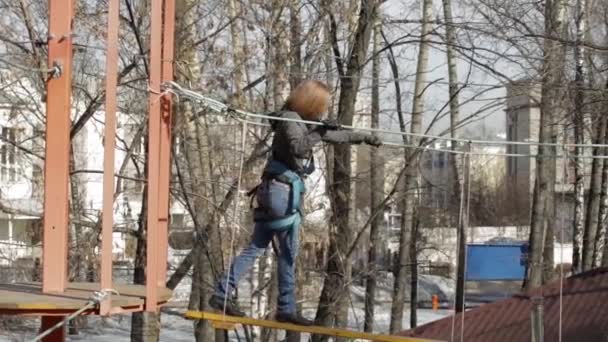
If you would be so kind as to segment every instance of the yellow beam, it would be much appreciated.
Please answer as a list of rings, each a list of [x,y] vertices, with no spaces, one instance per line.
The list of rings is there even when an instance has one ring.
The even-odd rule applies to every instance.
[[[283,323],[275,321],[257,319],[246,317],[242,317],[226,316],[221,314],[197,311],[187,311],[185,315],[187,318],[207,320],[213,322],[217,322],[257,326],[275,329],[279,329],[331,336],[342,337],[354,339],[360,339],[378,342],[432,342],[432,340],[420,339],[406,337],[359,332],[350,330],[330,328],[318,326],[305,326],[288,323]]]

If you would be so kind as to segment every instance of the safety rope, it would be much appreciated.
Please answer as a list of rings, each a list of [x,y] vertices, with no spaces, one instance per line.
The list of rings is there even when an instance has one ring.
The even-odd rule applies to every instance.
[[[217,100],[191,90],[185,88],[174,82],[166,82],[161,85],[165,89],[170,89],[176,94],[195,100],[202,103],[208,108],[220,113],[233,113],[244,117],[270,120],[281,121],[288,121],[320,126],[324,125],[322,122],[280,117],[269,115],[252,113],[233,108]],[[422,138],[428,140],[435,140],[476,145],[504,146],[509,145],[532,146],[548,146],[557,147],[564,145],[560,143],[549,143],[529,141],[498,141],[460,138],[455,138],[425,134],[421,134],[376,128],[357,127],[346,125],[342,125],[343,128],[352,130],[373,132],[404,136]],[[534,157],[539,155],[533,154],[511,154],[483,153],[475,151],[469,151],[470,155],[486,154],[510,156],[517,157],[521,156]],[[567,147],[582,147],[586,148],[595,147],[608,147],[606,144],[566,144]],[[410,148],[416,148],[413,146],[386,142],[386,145],[401,146],[406,146]],[[249,121],[252,124],[268,126],[267,124]],[[581,156],[581,158],[588,158],[593,156]],[[450,150],[444,150],[447,152],[455,152]],[[463,151],[456,151],[463,155]],[[560,156],[549,156],[552,157],[562,157]]]
[[[38,72],[48,74],[52,77],[59,77],[61,74],[61,68],[58,64],[54,64],[52,68],[37,68],[25,66],[0,58],[0,63],[2,63],[14,68],[19,69],[23,71],[34,72]]]
[[[40,341],[44,338],[48,336],[56,330],[60,328],[68,323],[83,313],[96,307],[102,302],[107,299],[110,294],[114,294],[119,295],[118,291],[111,289],[103,289],[103,290],[94,292],[84,306],[70,315],[64,318],[64,319],[40,334],[30,341],[35,342]]]
[[[233,222],[233,228],[231,233],[231,237],[228,262],[229,268],[227,273],[226,271],[226,278],[224,286],[224,290],[228,288],[229,279],[233,269],[231,268],[234,255],[234,245],[235,237],[238,233],[240,226],[240,213],[239,209],[240,205],[240,192],[242,181],[242,177],[244,165],[244,159],[247,137],[247,121],[241,124],[241,141],[240,158],[234,205],[234,211],[232,220]],[[226,293],[224,297],[223,312],[225,317],[228,298],[231,294]]]

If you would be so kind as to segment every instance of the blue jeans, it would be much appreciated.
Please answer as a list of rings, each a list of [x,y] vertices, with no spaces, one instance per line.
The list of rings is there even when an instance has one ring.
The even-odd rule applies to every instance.
[[[256,222],[251,241],[232,262],[228,274],[223,275],[216,287],[215,294],[220,297],[231,297],[241,277],[249,271],[258,257],[265,251],[272,239],[276,236],[279,242],[278,270],[279,286],[278,311],[282,313],[296,313],[295,286],[295,261],[298,251],[298,237],[299,233],[297,225],[285,230],[275,230],[270,228],[263,222]],[[260,185],[256,193],[259,206],[275,217],[280,217],[289,213],[290,208],[290,186],[274,180],[265,180]]]

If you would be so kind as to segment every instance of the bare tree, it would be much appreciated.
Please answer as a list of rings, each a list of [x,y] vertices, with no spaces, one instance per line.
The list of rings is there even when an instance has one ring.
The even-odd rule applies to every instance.
[[[456,311],[461,312],[464,308],[465,260],[466,252],[465,248],[466,244],[466,225],[468,221],[468,210],[464,210],[468,201],[467,195],[469,191],[463,191],[465,184],[465,180],[463,170],[463,166],[456,154],[452,154],[449,159],[453,171],[454,179],[454,195],[455,203],[459,203],[460,210],[459,210],[457,227],[458,233],[458,249],[456,295]],[[452,16],[452,5],[451,0],[443,0],[443,7],[446,35],[446,52],[448,68],[449,83],[450,125],[450,137],[458,139],[458,133],[457,128],[460,122],[459,101],[459,94],[460,90],[458,84],[457,61],[454,49],[456,43],[455,28]],[[453,142],[450,147],[455,152],[458,148],[457,144]]]
[[[559,87],[561,83],[563,68],[563,57],[561,44],[557,41],[548,37],[559,37],[563,31],[564,11],[564,0],[546,1],[545,10],[545,33],[547,37],[544,42],[544,54],[543,61],[540,128],[539,137],[539,143],[556,143],[556,130],[555,126],[559,97]],[[555,159],[550,157],[556,155],[556,150],[554,146],[540,145],[538,149],[538,156],[536,160],[536,176],[534,188],[530,229],[530,254],[528,260],[528,270],[525,285],[527,289],[542,286],[543,264],[543,253],[549,219],[553,214],[550,210],[554,199],[555,169]]]
[[[597,267],[601,265],[602,257],[604,246],[604,241],[606,234],[606,217],[608,213],[608,163],[604,160],[601,161],[601,181],[598,186],[600,189],[597,222],[597,232],[594,243],[593,260],[593,267]],[[608,133],[608,123],[603,117],[602,119],[604,127],[603,128],[604,134],[599,141],[602,144],[606,144],[606,137]],[[602,155],[606,155],[607,149],[604,147],[597,152]]]
[[[315,320],[316,324],[331,326],[334,321],[336,326],[345,326],[345,317],[337,317],[340,310],[344,309],[342,303],[348,290],[350,275],[348,271],[350,264],[349,260],[344,259],[347,254],[353,232],[349,224],[351,195],[351,151],[350,146],[344,145],[334,146],[333,177],[333,182],[330,187],[330,197],[333,211],[331,220],[336,229],[330,233],[329,257],[327,267],[327,273],[321,294]],[[361,0],[357,28],[354,35],[351,48],[346,59],[339,55],[339,50],[334,49],[334,56],[340,79],[340,92],[337,115],[340,124],[352,125],[356,99],[362,73],[378,4],[375,0]],[[328,340],[326,336],[313,335],[313,342]],[[332,41],[337,42],[337,31],[331,30]],[[327,5],[330,21],[335,21]],[[333,22],[329,24],[333,28],[337,25]],[[347,62],[343,70],[343,60]]]
[[[412,156],[417,154],[417,150],[413,149],[405,153],[406,173],[402,185],[400,210],[402,215],[398,261],[396,271],[391,311],[390,332],[396,332],[402,330],[402,323],[406,286],[409,277],[410,282],[410,326],[415,327],[417,323],[416,311],[417,301],[417,279],[413,275],[417,274],[416,249],[416,236],[415,231],[417,226],[416,209],[418,198],[419,177],[417,164]],[[425,0],[422,4],[422,15],[421,36],[418,54],[415,85],[410,127],[410,132],[414,134],[422,134],[422,117],[424,109],[424,95],[429,54],[429,35],[431,28],[432,4],[431,0]],[[410,143],[414,148],[421,144],[420,138],[413,135],[410,139]],[[408,278],[408,265],[411,273]]]
[[[594,268],[594,256],[596,252],[595,246],[598,229],[599,212],[602,181],[602,172],[604,160],[599,158],[594,158],[592,162],[589,198],[587,205],[584,234],[583,232],[582,268],[583,272]],[[595,132],[592,140],[594,144],[602,144],[606,133],[606,119],[602,117],[595,120]],[[593,156],[599,156],[603,149],[599,147],[593,147]]]
[[[378,257],[380,253],[380,242],[379,235],[382,222],[382,215],[376,215],[372,222],[369,233],[368,266],[366,279],[364,331],[369,332],[373,331],[375,318],[375,305],[377,281],[376,280],[378,269]],[[380,56],[378,52],[381,35],[379,22],[375,22],[373,34],[373,54],[372,79],[371,128],[379,128],[379,74]],[[380,206],[383,197],[384,179],[384,167],[382,157],[379,155],[378,150],[374,148],[370,150],[370,183],[371,187],[370,200],[370,207],[374,210]]]
[[[575,144],[584,144],[584,99],[583,88],[585,84],[585,48],[583,44],[585,29],[585,16],[586,0],[577,0],[576,5],[576,37],[575,60],[576,64],[575,75],[575,87],[574,111],[572,120],[574,128]],[[579,272],[583,270],[583,257],[582,257],[584,245],[583,236],[585,230],[584,202],[585,174],[583,158],[577,157],[575,167],[575,204],[573,246],[573,268],[575,272]],[[586,151],[580,146],[575,147],[575,155],[580,156]],[[587,225],[590,228],[588,221]]]

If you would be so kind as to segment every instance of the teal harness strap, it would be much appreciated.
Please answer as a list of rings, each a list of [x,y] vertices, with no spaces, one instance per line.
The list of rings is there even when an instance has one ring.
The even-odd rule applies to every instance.
[[[285,230],[295,228],[297,229],[301,221],[301,196],[305,191],[305,185],[300,176],[281,163],[273,160],[271,160],[265,171],[270,175],[275,178],[290,184],[291,188],[291,196],[290,201],[291,203],[290,214],[279,218],[274,218],[268,217],[267,213],[262,209],[258,208],[254,210],[254,222],[264,222],[267,227],[274,230]]]
[[[266,227],[273,230],[282,231],[292,229],[297,229],[301,221],[301,216],[299,211],[295,213],[285,217],[276,219],[270,219],[267,214],[259,209],[254,209],[254,221],[260,223],[258,222],[263,222]]]

